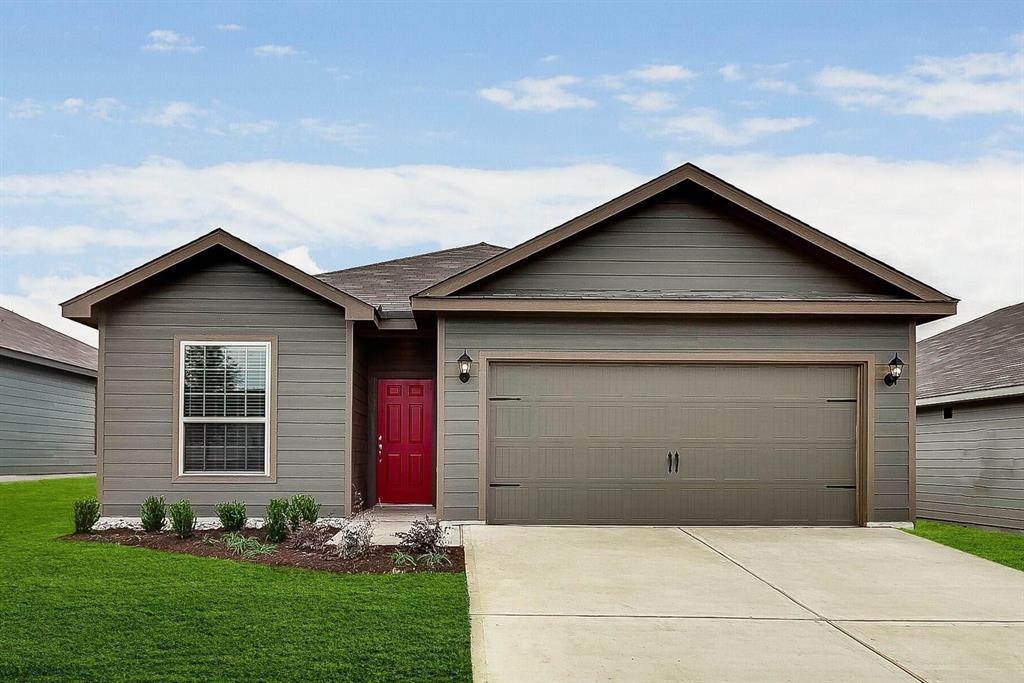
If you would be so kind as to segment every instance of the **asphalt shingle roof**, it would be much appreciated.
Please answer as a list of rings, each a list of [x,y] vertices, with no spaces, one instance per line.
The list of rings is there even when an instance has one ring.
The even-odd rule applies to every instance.
[[[1003,308],[922,341],[917,345],[917,395],[918,399],[968,392],[989,390],[1024,385],[1024,302]]]
[[[319,274],[315,276],[334,287],[381,309],[385,317],[396,317],[411,312],[410,296],[503,252],[506,248],[481,242],[477,244],[411,256],[384,262]]]
[[[90,370],[96,371],[98,354],[97,349],[60,332],[24,317],[8,309],[0,308],[0,348]]]

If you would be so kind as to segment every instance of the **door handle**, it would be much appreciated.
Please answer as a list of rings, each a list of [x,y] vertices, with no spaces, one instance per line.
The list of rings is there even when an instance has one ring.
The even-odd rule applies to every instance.
[[[678,473],[679,461],[679,456],[678,452],[675,452],[674,456],[675,472]]]
[[[672,472],[672,453],[670,450],[667,455],[668,463],[667,462],[668,468],[668,473],[671,474]]]

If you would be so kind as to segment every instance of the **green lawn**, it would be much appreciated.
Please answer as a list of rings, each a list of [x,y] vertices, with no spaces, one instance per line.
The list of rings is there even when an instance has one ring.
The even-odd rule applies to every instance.
[[[93,477],[0,484],[0,680],[245,680],[470,681],[471,675],[467,587],[463,574],[343,575],[266,566],[96,543],[55,541],[55,537],[72,531],[72,500],[95,493]]]
[[[978,556],[1019,570],[1024,571],[1024,535],[1007,532],[995,531],[920,519],[916,521],[914,530],[907,532]]]

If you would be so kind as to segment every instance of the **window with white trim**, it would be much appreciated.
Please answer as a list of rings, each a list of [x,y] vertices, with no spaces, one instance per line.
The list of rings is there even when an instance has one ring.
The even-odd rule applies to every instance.
[[[182,341],[181,346],[179,474],[267,474],[269,469],[269,428],[270,342]]]

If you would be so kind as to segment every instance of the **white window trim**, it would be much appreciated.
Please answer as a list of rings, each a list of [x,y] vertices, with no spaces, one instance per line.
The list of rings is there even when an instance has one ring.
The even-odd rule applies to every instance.
[[[195,340],[180,340],[178,354],[179,375],[178,379],[178,477],[241,477],[264,478],[270,475],[270,450],[271,436],[270,432],[271,406],[272,349],[270,341]],[[188,417],[184,416],[185,388],[185,350],[187,346],[245,346],[264,347],[266,356],[264,385],[266,389],[264,417]],[[264,466],[261,472],[222,471],[210,472],[201,472],[185,471],[184,465],[185,423],[245,423],[264,424]]]

